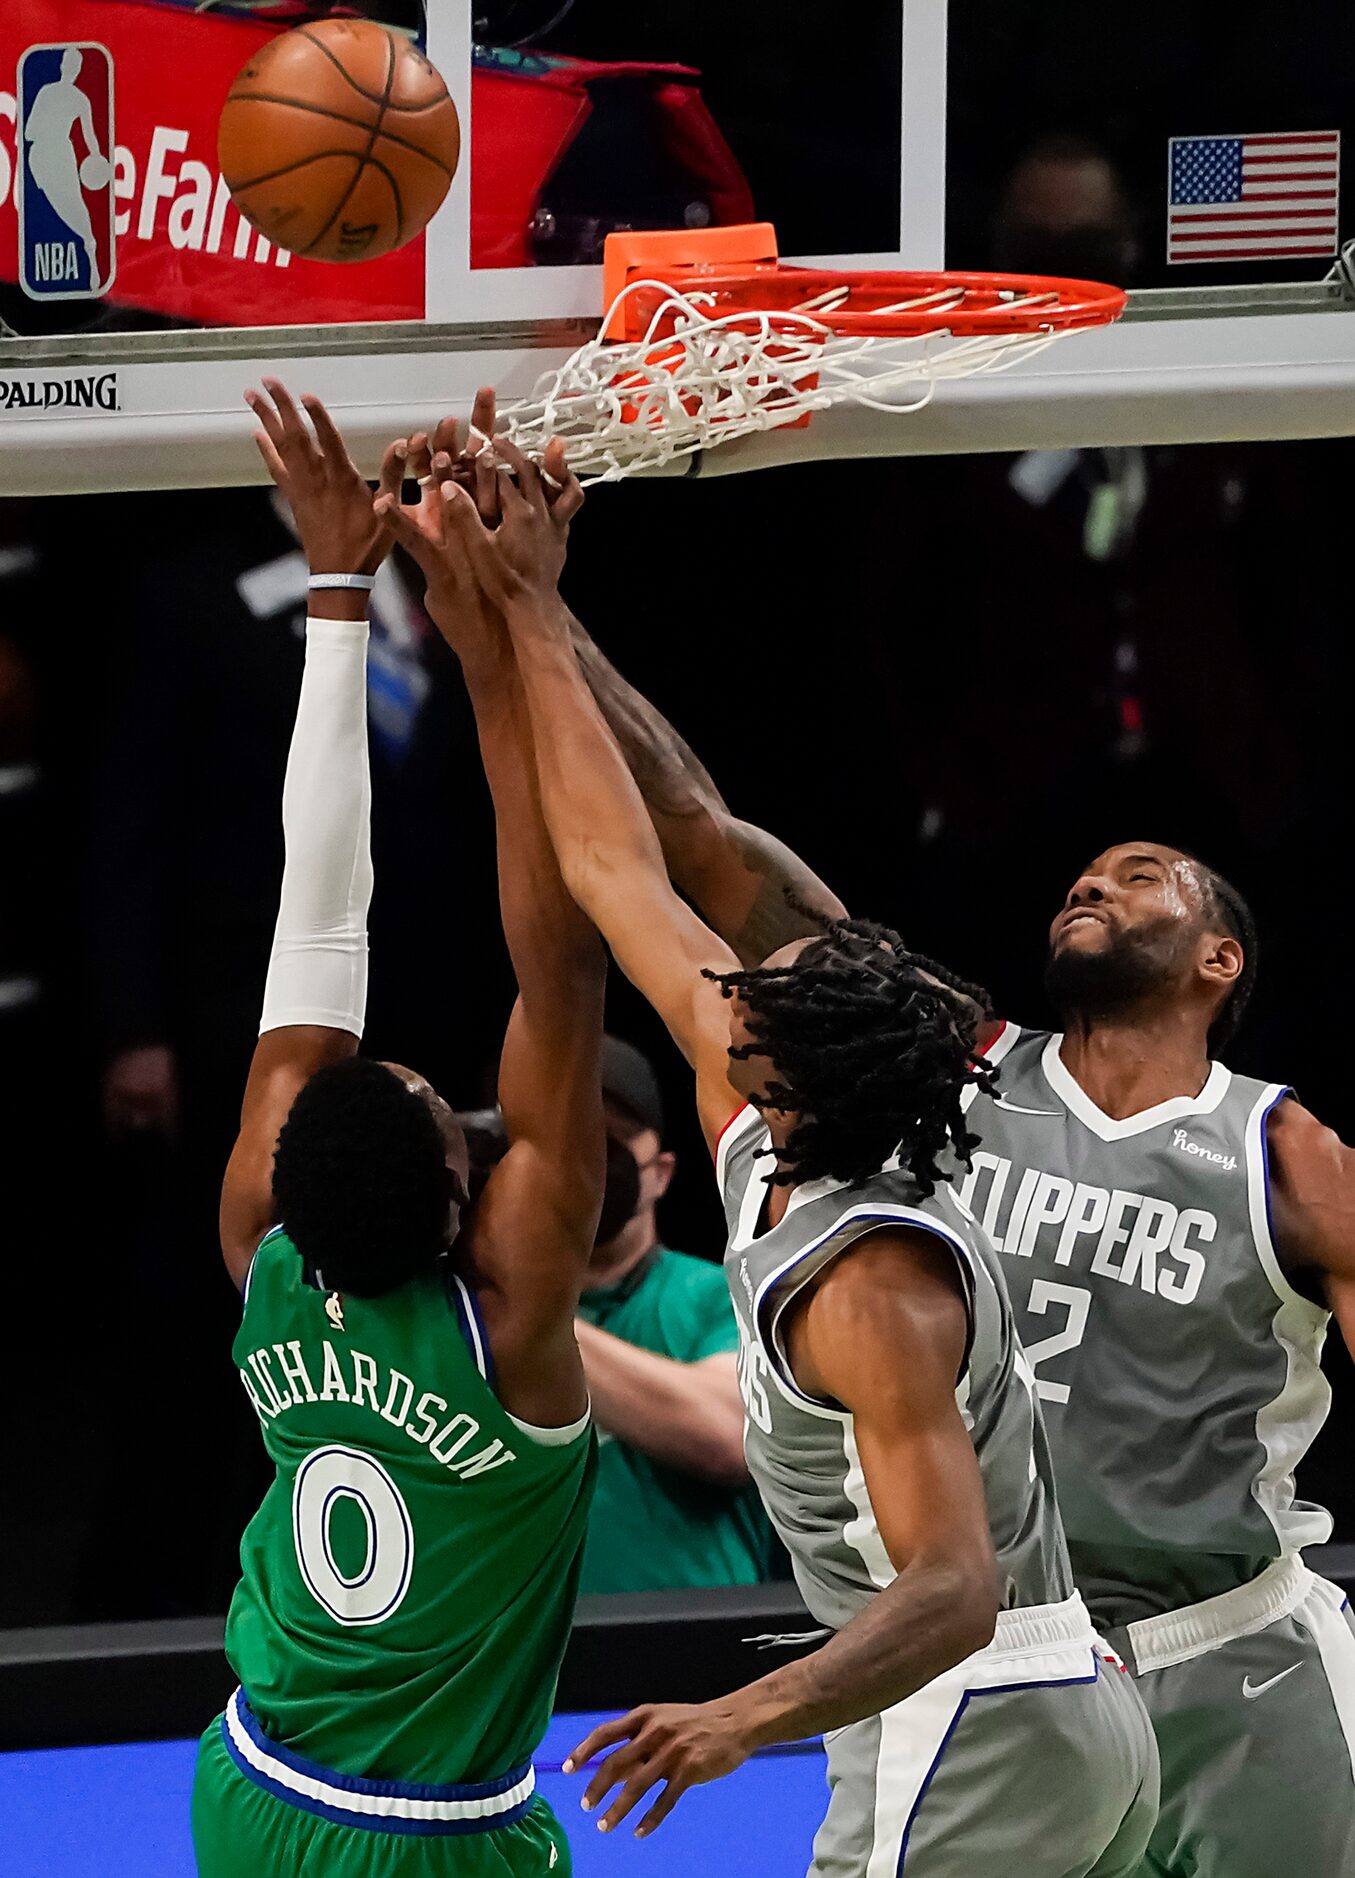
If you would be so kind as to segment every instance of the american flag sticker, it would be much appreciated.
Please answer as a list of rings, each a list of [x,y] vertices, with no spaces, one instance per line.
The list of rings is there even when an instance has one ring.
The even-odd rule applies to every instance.
[[[1339,247],[1340,132],[1305,131],[1248,135],[1174,137],[1169,143],[1167,262],[1198,263],[1333,256]]]

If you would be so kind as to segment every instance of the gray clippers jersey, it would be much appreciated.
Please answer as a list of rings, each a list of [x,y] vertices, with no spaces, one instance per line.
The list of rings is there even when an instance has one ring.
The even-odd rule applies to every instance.
[[[893,1165],[856,1187],[826,1179],[797,1188],[779,1225],[758,1233],[771,1162],[768,1131],[754,1108],[735,1116],[721,1139],[716,1165],[730,1233],[725,1265],[740,1331],[739,1379],[747,1417],[747,1461],[770,1517],[790,1553],[798,1586],[818,1621],[838,1629],[896,1576],[871,1509],[850,1413],[805,1396],[791,1377],[780,1329],[784,1309],[811,1278],[864,1234],[895,1221],[933,1233],[952,1249],[968,1296],[971,1342],[957,1397],[979,1464],[1006,1609],[1058,1602],[1072,1594],[1072,1578],[1055,1501],[1048,1444],[1015,1331],[1000,1263],[948,1184],[923,1199],[911,1177]]]
[[[1048,1421],[1064,1522],[1080,1577],[1083,1546],[1109,1557],[1126,1548],[1176,1556],[1178,1582],[1189,1592],[1192,1555],[1246,1555],[1245,1578],[1263,1561],[1329,1537],[1330,1516],[1294,1497],[1293,1470],[1325,1418],[1331,1394],[1318,1366],[1329,1314],[1295,1292],[1280,1271],[1269,1227],[1266,1120],[1287,1089],[1241,1078],[1216,1062],[1199,1096],[1173,1099],[1119,1122],[1102,1114],[1059,1060],[1060,1037],[1007,1026],[986,1054],[1001,1066],[998,1095],[971,1098],[966,1120],[982,1143],[959,1190],[1004,1261],[1017,1322]],[[1205,1575],[1195,1596],[1222,1588]]]

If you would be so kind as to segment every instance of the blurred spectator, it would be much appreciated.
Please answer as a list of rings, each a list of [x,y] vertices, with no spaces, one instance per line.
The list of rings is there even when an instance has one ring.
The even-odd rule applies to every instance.
[[[578,1336],[602,1448],[581,1587],[585,1592],[617,1592],[758,1582],[769,1574],[772,1541],[743,1458],[743,1412],[737,1384],[737,1330],[721,1265],[667,1248],[660,1240],[654,1211],[675,1173],[676,1158],[664,1148],[663,1104],[653,1067],[634,1047],[610,1036],[604,1047],[603,1085],[609,1135],[626,1160],[609,1154],[608,1195],[588,1291],[581,1300]]]
[[[1121,177],[1109,154],[1087,138],[1052,134],[1034,143],[1016,163],[1001,190],[991,238],[990,266],[1005,271],[1056,275],[1132,286],[1141,250],[1134,215]]]

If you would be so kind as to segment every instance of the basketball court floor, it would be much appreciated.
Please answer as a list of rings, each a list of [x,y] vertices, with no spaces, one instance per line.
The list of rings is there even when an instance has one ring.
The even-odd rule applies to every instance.
[[[192,1878],[195,1870],[187,1822],[197,1742],[169,1741],[0,1755],[0,1878]],[[680,1878],[726,1870],[747,1878],[780,1878],[803,1867],[823,1808],[824,1760],[817,1743],[756,1758],[731,1779],[693,1791],[654,1839],[639,1847],[624,1829],[610,1837],[599,1834],[577,1809],[581,1783],[559,1772],[562,1758],[603,1715],[557,1715],[537,1758],[540,1789],[567,1827],[579,1878],[631,1873],[640,1878]]]

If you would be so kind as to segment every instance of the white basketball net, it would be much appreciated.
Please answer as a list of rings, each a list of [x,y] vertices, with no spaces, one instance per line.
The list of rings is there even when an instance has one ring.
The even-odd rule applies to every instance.
[[[655,291],[662,297],[643,338],[623,341],[592,340],[538,381],[530,396],[502,409],[509,436],[524,451],[537,455],[554,437],[565,440],[570,465],[583,484],[621,479],[845,403],[903,415],[923,408],[943,380],[1001,370],[1063,336],[1057,329],[959,337],[943,329],[907,337],[843,337],[814,316],[846,305],[850,288],[835,286],[793,311],[740,310],[714,317],[707,312],[713,296],[652,281],[636,281],[617,298],[612,313],[632,294]],[[900,301],[883,312],[943,314],[964,304],[964,289],[956,287]],[[1011,306],[1036,307],[1056,294],[1011,296]]]

